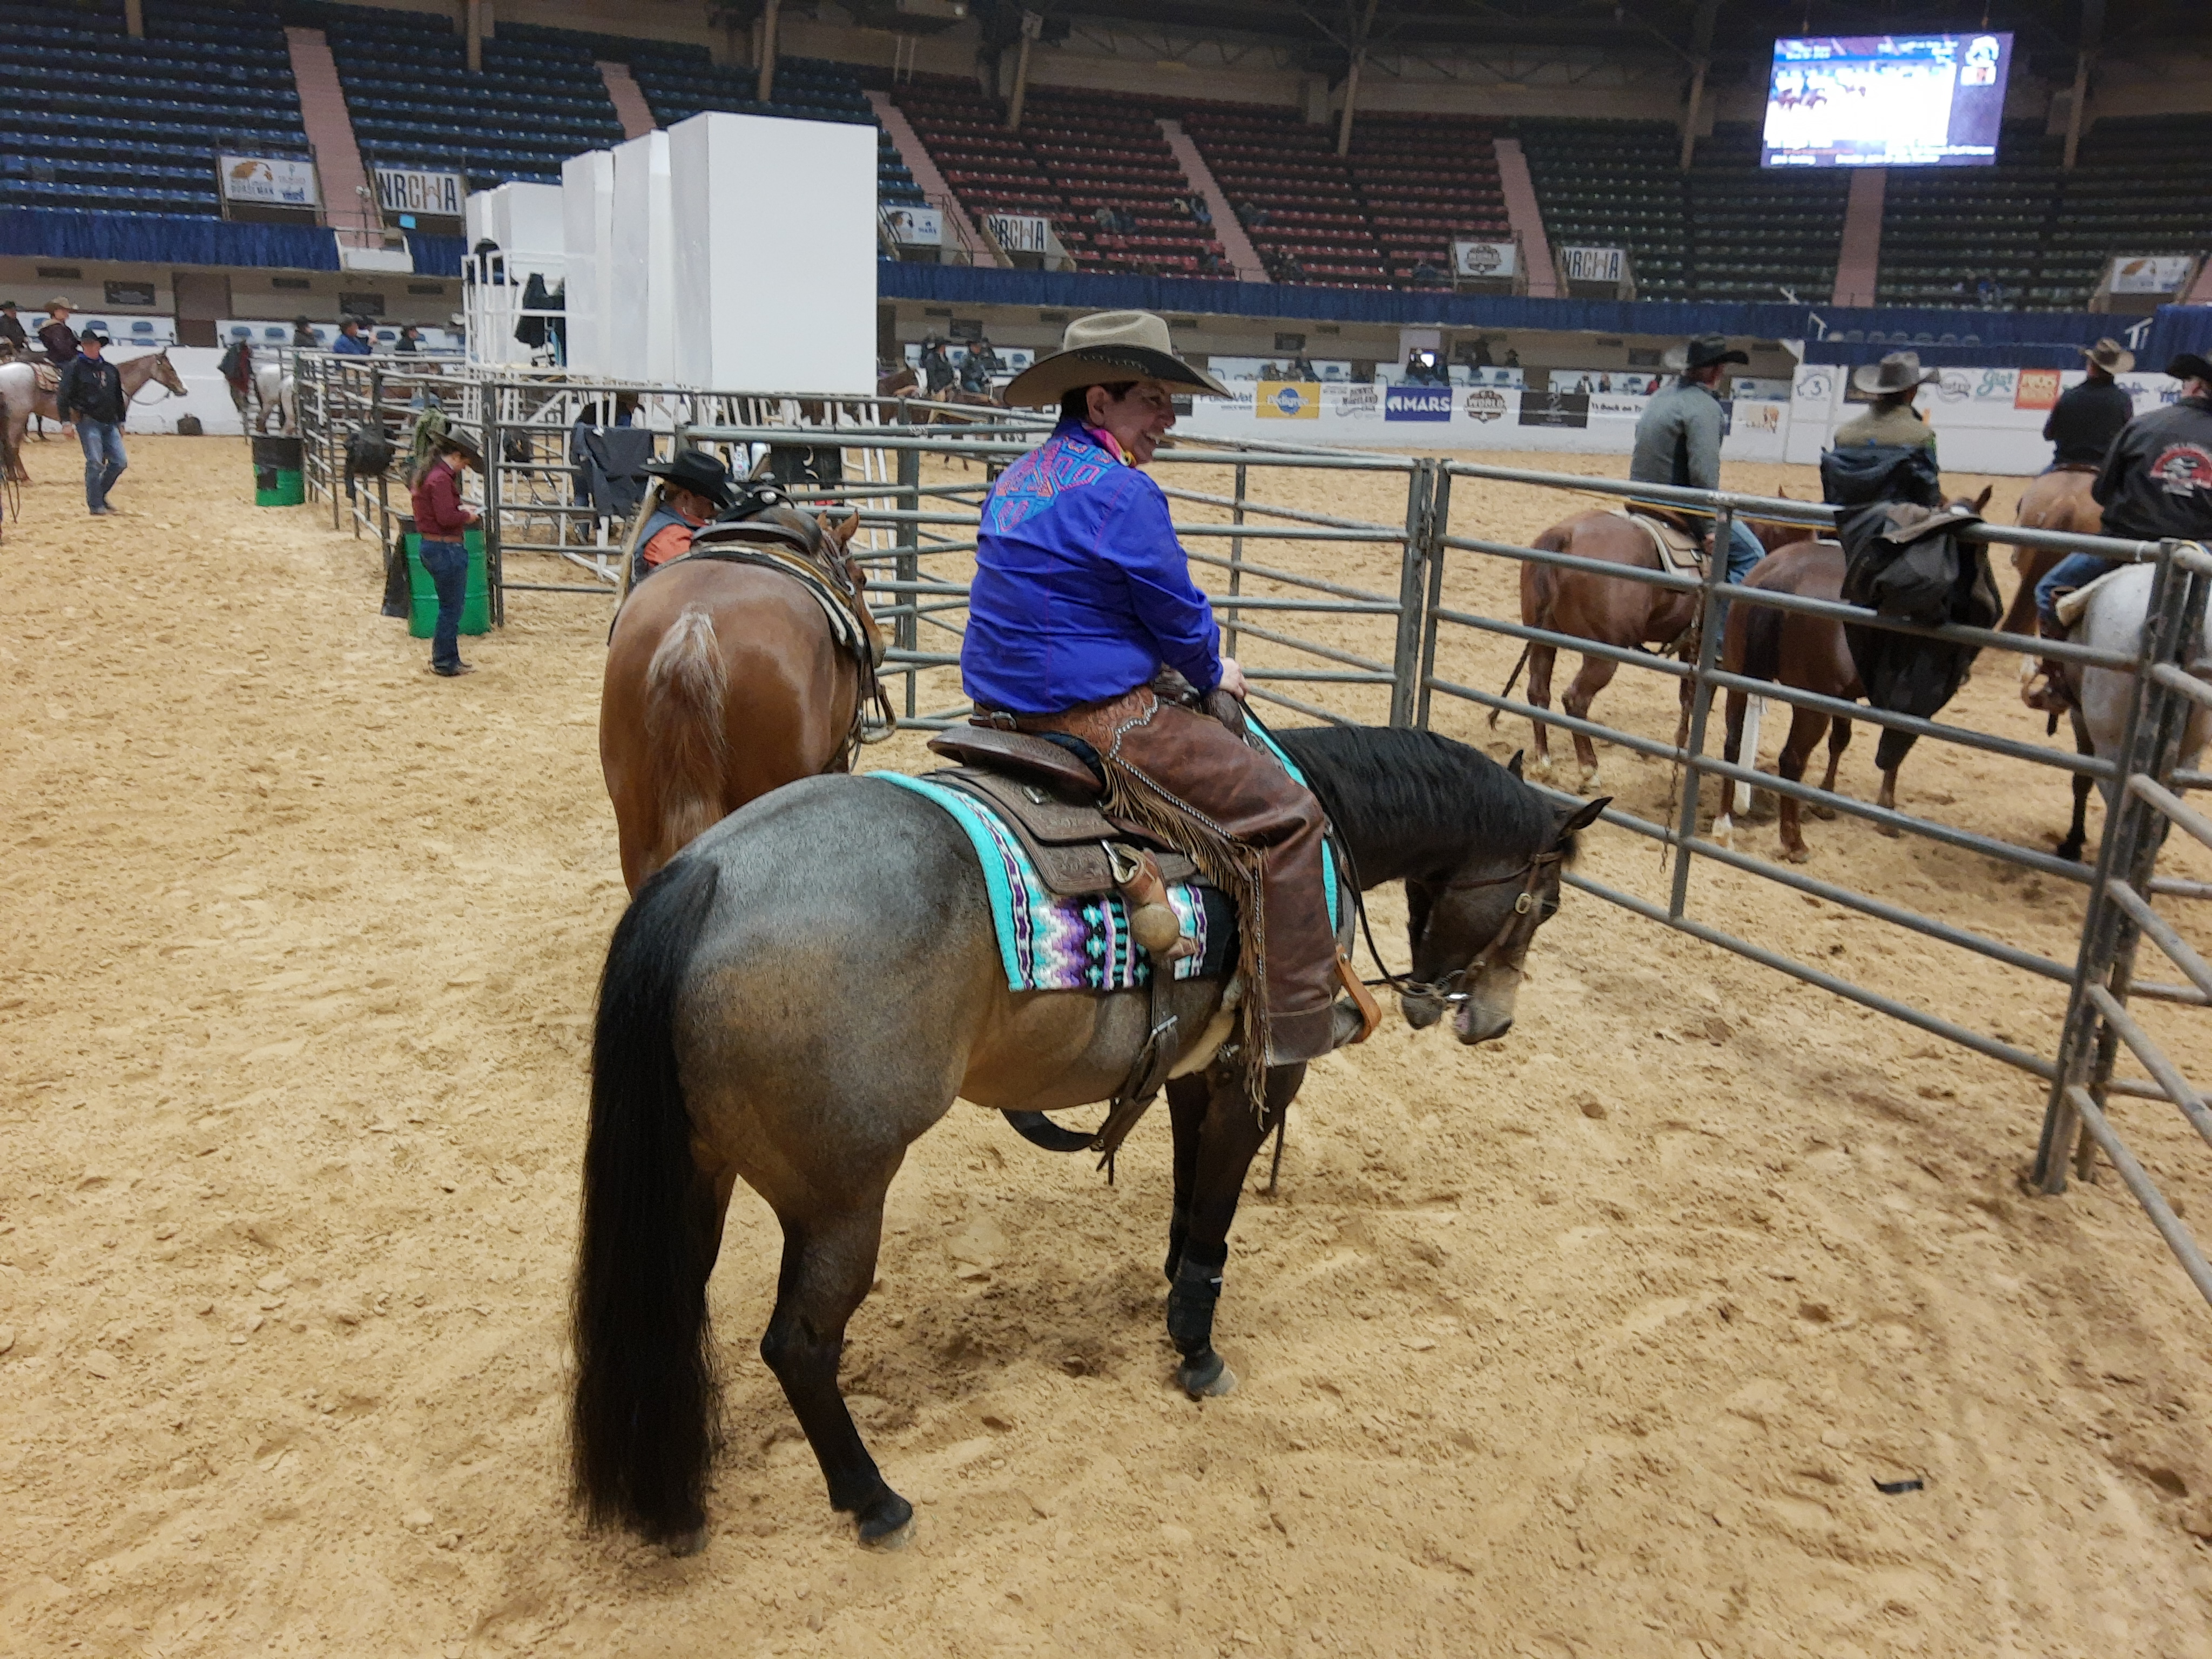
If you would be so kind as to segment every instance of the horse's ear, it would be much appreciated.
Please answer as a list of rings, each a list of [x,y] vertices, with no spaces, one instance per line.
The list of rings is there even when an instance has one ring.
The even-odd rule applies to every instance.
[[[1973,501],[1974,509],[1978,514],[1986,508],[1993,495],[1994,485],[1986,485]]]
[[[1585,803],[1574,810],[1565,817],[1558,830],[1555,843],[1564,842],[1595,822],[1611,802],[1612,797],[1602,797]]]
[[[1522,779],[1523,775],[1523,764],[1524,750],[1516,750],[1507,763],[1506,769],[1515,779]]]
[[[841,550],[848,547],[859,525],[860,516],[857,507],[851,507],[842,520],[831,526],[830,533]]]

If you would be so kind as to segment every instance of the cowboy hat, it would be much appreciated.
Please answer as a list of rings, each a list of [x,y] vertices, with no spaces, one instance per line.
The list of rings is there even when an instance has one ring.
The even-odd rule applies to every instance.
[[[98,344],[103,346],[112,343],[110,336],[103,327],[95,324],[85,329],[79,337],[79,344]]]
[[[1917,353],[1910,350],[1887,354],[1876,364],[1863,364],[1851,370],[1851,386],[1860,392],[1878,395],[1901,392],[1940,380],[1940,371],[1922,368]]]
[[[1744,350],[1730,348],[1724,335],[1709,334],[1692,337],[1684,344],[1668,349],[1662,358],[1662,365],[1673,373],[1686,373],[1716,364],[1735,363],[1748,366],[1749,357]]]
[[[703,495],[719,509],[727,507],[732,497],[730,473],[722,461],[706,451],[686,448],[667,461],[649,461],[639,469],[642,473],[661,477],[672,485]]]
[[[439,434],[435,441],[440,448],[461,451],[473,459],[481,463],[484,456],[480,441],[465,428],[449,427]]]
[[[1218,380],[1176,356],[1165,321],[1155,314],[1136,311],[1096,313],[1071,321],[1065,331],[1061,349],[1035,362],[1010,382],[1003,394],[1007,405],[1035,407],[1057,404],[1067,392],[1087,386],[1151,379],[1214,396],[1232,395]]]
[[[72,302],[63,297],[57,297],[47,301],[45,308],[50,313],[64,311],[72,311],[76,309]]]
[[[2136,361],[2133,354],[2112,337],[2103,337],[2092,347],[2079,348],[2083,357],[2097,368],[2110,374],[2124,374],[2133,368]]]
[[[2212,361],[2197,353],[2184,352],[2174,356],[2166,365],[2164,372],[2172,378],[2184,380],[2193,379],[2212,383]]]

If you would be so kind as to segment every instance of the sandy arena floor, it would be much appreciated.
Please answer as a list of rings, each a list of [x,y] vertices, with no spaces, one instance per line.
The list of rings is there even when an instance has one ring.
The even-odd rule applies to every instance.
[[[921,1506],[916,1543],[890,1558],[855,1548],[754,1345],[770,1304],[776,1238],[762,1205],[737,1200],[714,1297],[732,1381],[709,1549],[683,1563],[581,1530],[563,1504],[563,1322],[593,983],[623,896],[595,751],[604,605],[519,593],[471,679],[442,683],[378,604],[375,547],[331,532],[328,508],[256,511],[240,441],[137,438],[113,520],[82,516],[71,448],[33,444],[23,524],[7,526],[0,1110],[0,1652],[29,1655],[1286,1654],[1662,1656],[2212,1654],[2212,1317],[2112,1175],[2054,1200],[2022,1193],[2042,1103],[2033,1082],[1577,894],[1540,939],[1510,1037],[1477,1052],[1390,1021],[1370,1046],[1320,1064],[1294,1116],[1280,1198],[1249,1200],[1231,1244],[1221,1341],[1244,1387],[1200,1407],[1170,1390],[1158,1270],[1168,1212],[1165,1122],[1138,1131],[1115,1187],[964,1108],[918,1146],[896,1191],[879,1288],[854,1322],[847,1382],[886,1474]],[[1742,875],[1699,873],[1697,914],[2048,1053],[2056,991]],[[2069,958],[2080,890],[1844,820],[1808,823],[1819,874]],[[2065,793],[2048,775],[1924,748],[1905,768],[1905,805],[2038,848],[2063,830]],[[2128,1103],[2117,1115],[2200,1231],[2212,1214],[2212,1161],[2171,1110]],[[1460,483],[1454,524],[1525,538],[1569,510],[1559,495]],[[1392,481],[1285,480],[1272,497],[1396,523]],[[1649,896],[1666,880],[1649,842],[1609,830],[1591,835],[1586,872]],[[2040,738],[1993,659],[1954,707],[1966,724]],[[1600,714],[1664,738],[1672,690],[1623,676]],[[1447,581],[1455,604],[1510,613],[1511,570],[1464,558]],[[1607,752],[1622,805],[1663,817],[1668,768]],[[1512,653],[1492,639],[1445,642],[1446,674],[1495,688]],[[1504,756],[1527,735],[1440,703],[1437,725]],[[1284,553],[1387,586],[1393,562],[1338,547]],[[2200,1021],[2156,1022],[2201,1077],[2212,1054]],[[1810,493],[1805,470],[1743,467],[1729,481]],[[1872,734],[1862,728],[1843,787],[1872,796]],[[1386,896],[1376,919],[1395,958],[1403,911]],[[1370,621],[1316,629],[1371,651]],[[907,739],[868,763],[918,765]]]

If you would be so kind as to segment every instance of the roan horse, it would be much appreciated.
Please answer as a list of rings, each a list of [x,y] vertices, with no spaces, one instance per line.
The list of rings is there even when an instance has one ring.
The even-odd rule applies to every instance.
[[[962,1097],[998,1111],[1059,1110],[1105,1099],[1121,1085],[1152,1023],[1151,994],[1009,993],[982,871],[961,827],[933,803],[884,781],[833,775],[793,783],[726,818],[642,887],[615,932],[600,987],[573,1318],[577,1368],[570,1422],[575,1496],[595,1522],[617,1522],[684,1553],[704,1544],[708,1481],[719,1438],[719,1364],[705,1295],[734,1184],[742,1177],[776,1212],[785,1237],[776,1304],[760,1347],[817,1455],[833,1506],[854,1516],[862,1542],[896,1546],[909,1535],[912,1506],[885,1482],[855,1428],[836,1382],[845,1329],[874,1279],[885,1194],[909,1146]],[[1474,750],[1425,732],[1332,727],[1283,733],[1281,741],[1323,800],[1364,884],[1407,883],[1413,960],[1401,1005],[1414,1026],[1434,1024],[1450,1006],[1463,1043],[1504,1034],[1532,937],[1559,905],[1562,868],[1603,801],[1562,809]],[[1237,1061],[1222,1057],[1224,985],[1192,978],[1164,989],[1186,1040],[1168,1090],[1175,1151],[1168,1323],[1188,1393],[1224,1394],[1234,1381],[1212,1349],[1212,1320],[1230,1229],[1250,1160],[1303,1082],[1304,1066],[1275,1068],[1255,1112]]]
[[[12,459],[13,476],[17,482],[29,482],[22,463],[22,447],[33,415],[59,422],[56,392],[40,386],[36,365],[21,359],[0,367],[0,421]],[[126,402],[151,380],[177,396],[189,395],[187,388],[163,349],[116,362]]]
[[[2035,477],[2024,488],[2016,507],[2016,524],[2026,528],[2091,535],[2101,532],[2102,508],[2090,492],[2100,469],[2092,466],[2057,466]],[[2018,548],[2011,559],[2020,583],[1999,628],[2000,631],[2031,635],[2039,631],[2033,597],[2036,585],[2065,555],[2051,550]],[[2023,659],[2023,669],[2032,672],[2033,659]]]
[[[617,817],[623,877],[632,893],[691,840],[744,804],[790,781],[848,767],[863,685],[856,659],[836,641],[821,605],[796,576],[759,566],[693,557],[666,564],[631,592],[618,611],[610,640],[599,724],[603,775]],[[857,589],[863,576],[845,552],[859,521],[857,511],[827,529],[810,514],[780,506],[760,516],[800,532],[818,558],[841,562]]]

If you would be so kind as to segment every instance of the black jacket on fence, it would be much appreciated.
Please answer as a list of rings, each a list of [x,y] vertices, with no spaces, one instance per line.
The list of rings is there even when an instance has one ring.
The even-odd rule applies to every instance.
[[[2212,540],[2212,402],[2192,397],[2147,413],[2130,421],[2112,444],[2091,493],[2105,508],[2102,533],[2107,537],[2152,540],[2170,537],[2192,540]]]
[[[127,405],[116,364],[82,355],[70,360],[61,372],[57,394],[58,414],[65,423],[81,416],[96,422],[119,425],[125,418]]]
[[[1979,521],[1978,514],[1966,508],[1933,509],[1911,502],[1878,501],[1844,514],[1837,531],[1847,560],[1841,598],[1895,620],[1920,626],[1951,624],[1987,629],[1996,624],[2003,610],[1985,547],[1958,538],[1960,526]],[[1927,720],[1940,712],[1960,688],[1978,652],[1977,647],[1932,641],[1864,624],[1844,624],[1844,635],[1869,706]],[[1913,734],[1885,728],[1877,747],[1877,765],[1886,772],[1900,763],[1917,739]]]

